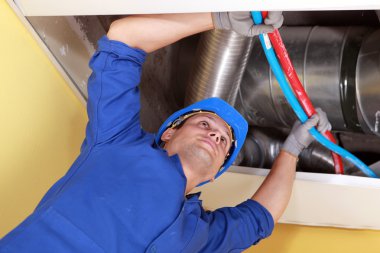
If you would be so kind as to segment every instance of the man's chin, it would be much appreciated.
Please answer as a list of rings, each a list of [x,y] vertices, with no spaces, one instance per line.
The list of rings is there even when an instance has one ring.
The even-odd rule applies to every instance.
[[[211,166],[213,162],[214,159],[211,151],[206,147],[202,145],[197,145],[199,146],[194,146],[191,151],[192,153],[193,158],[197,163],[201,163],[199,165],[203,164],[203,166]]]

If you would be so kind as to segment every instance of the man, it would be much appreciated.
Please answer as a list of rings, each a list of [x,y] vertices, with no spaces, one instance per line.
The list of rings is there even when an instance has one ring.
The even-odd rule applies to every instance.
[[[265,21],[266,25],[254,26],[248,13],[214,13],[131,16],[114,22],[107,35],[99,40],[99,47],[89,63],[93,71],[88,83],[88,112],[89,120],[80,155],[65,176],[53,185],[30,216],[0,242],[0,252],[163,252],[240,252],[270,235],[274,225],[282,214],[289,200],[298,154],[313,141],[307,130],[318,124],[319,131],[324,131],[330,127],[324,113],[320,112],[304,124],[295,124],[267,178],[252,198],[235,207],[218,209],[212,212],[204,211],[199,200],[199,194],[188,195],[192,189],[221,175],[233,162],[243,143],[247,132],[247,123],[236,110],[220,99],[212,98],[198,102],[173,114],[161,127],[156,136],[145,132],[140,128],[139,113],[140,109],[138,85],[142,67],[146,54],[192,34],[215,28],[233,30],[247,36],[253,36],[273,29],[272,25],[279,27],[283,21],[281,13],[271,12]]]

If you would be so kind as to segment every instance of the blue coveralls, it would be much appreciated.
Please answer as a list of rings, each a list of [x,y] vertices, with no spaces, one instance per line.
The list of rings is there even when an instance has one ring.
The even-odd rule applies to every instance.
[[[86,130],[86,136],[79,156],[65,176],[55,183],[41,201],[34,212],[22,223],[0,241],[0,252],[29,253],[51,253],[84,252],[89,253],[112,252],[158,252],[167,253],[190,252],[239,252],[271,234],[274,225],[272,217],[264,207],[252,200],[247,200],[236,207],[222,208],[212,212],[204,211],[198,198],[199,194],[184,197],[186,178],[177,155],[169,157],[165,151],[156,145],[153,135],[141,130],[139,117],[140,107],[138,84],[140,80],[142,66],[146,55],[144,51],[132,48],[120,42],[110,40],[105,36],[99,40],[99,48],[90,61],[90,66],[93,71],[88,83],[89,98],[87,107],[89,120]]]

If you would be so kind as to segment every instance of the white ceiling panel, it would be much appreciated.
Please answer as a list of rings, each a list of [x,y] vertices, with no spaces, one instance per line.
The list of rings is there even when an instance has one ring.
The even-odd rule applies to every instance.
[[[292,194],[290,201],[285,212],[279,221],[283,223],[296,224],[314,226],[323,226],[347,228],[380,230],[380,221],[379,217],[380,209],[380,201],[377,200],[380,193],[380,184],[378,179],[341,175],[334,175],[297,172]],[[213,183],[205,185],[195,189],[193,192],[202,191],[201,199],[205,208],[211,210],[226,206],[234,206],[251,197],[261,184],[269,170],[234,166],[231,169]]]

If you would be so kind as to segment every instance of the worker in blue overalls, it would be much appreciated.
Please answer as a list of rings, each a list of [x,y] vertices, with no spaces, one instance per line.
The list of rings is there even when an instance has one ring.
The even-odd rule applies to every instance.
[[[188,194],[198,185],[213,180],[224,172],[232,164],[243,144],[247,131],[247,122],[234,108],[218,98],[210,98],[196,103],[175,113],[166,120],[155,136],[141,129],[139,117],[140,107],[138,84],[146,54],[192,34],[215,28],[233,30],[248,37],[280,27],[283,19],[281,12],[270,12],[265,21],[266,25],[254,26],[249,13],[213,13],[130,16],[116,21],[112,24],[108,34],[99,40],[98,49],[89,63],[93,72],[88,81],[88,101],[87,108],[89,120],[80,155],[64,177],[54,184],[41,201],[34,212],[0,242],[0,252],[56,253],[79,252],[93,253],[108,252],[175,252],[240,252],[270,235],[275,224],[285,209],[290,197],[298,154],[313,141],[307,130],[316,125],[321,132],[330,127],[325,114],[320,112],[303,124],[295,124],[268,176],[253,197],[235,207],[221,208],[214,211],[204,211],[198,194]]]

